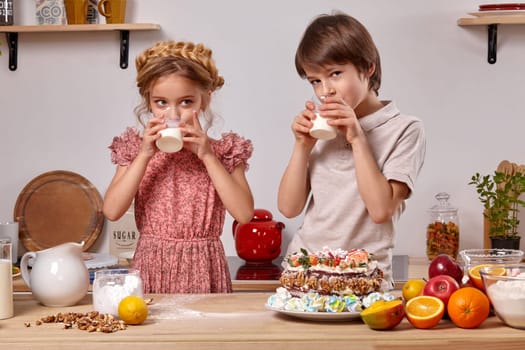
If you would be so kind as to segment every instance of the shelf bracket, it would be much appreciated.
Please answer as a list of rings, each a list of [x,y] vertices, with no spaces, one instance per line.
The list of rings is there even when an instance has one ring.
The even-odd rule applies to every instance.
[[[497,45],[497,33],[498,25],[496,24],[489,24],[488,27],[488,63],[492,64],[496,63]]]
[[[6,40],[8,45],[9,57],[9,70],[14,71],[17,69],[17,65],[18,43],[18,33],[16,32],[6,32]]]
[[[121,30],[120,33],[120,65],[121,69],[125,69],[128,68],[129,48],[129,30]]]

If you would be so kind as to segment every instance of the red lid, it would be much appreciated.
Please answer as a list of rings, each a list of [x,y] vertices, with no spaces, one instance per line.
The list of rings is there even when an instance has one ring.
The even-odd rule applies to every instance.
[[[500,3],[498,4],[487,4],[479,5],[479,10],[482,11],[488,11],[507,10],[505,11],[512,10],[525,10],[525,3]]]

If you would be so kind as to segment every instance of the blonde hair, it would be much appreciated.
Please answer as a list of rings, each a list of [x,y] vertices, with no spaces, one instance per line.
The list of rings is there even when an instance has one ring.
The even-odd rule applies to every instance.
[[[205,115],[206,123],[206,128],[210,127],[212,122],[213,116],[208,109],[210,100],[209,102],[208,92],[213,92],[219,89],[224,85],[224,81],[223,77],[219,75],[218,70],[212,57],[212,50],[202,44],[197,44],[190,42],[162,41],[147,49],[137,56],[135,62],[137,73],[136,83],[141,97],[141,102],[135,109],[135,113],[140,123],[144,125],[141,116],[150,111],[149,100],[152,87],[159,78],[165,76],[175,73],[188,79],[195,82],[203,91],[203,111]]]

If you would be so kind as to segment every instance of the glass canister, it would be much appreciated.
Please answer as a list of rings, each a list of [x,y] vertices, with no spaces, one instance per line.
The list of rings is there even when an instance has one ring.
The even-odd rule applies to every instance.
[[[143,285],[142,280],[137,269],[103,269],[95,272],[95,278],[93,284],[93,306],[96,311],[103,314],[111,314],[118,317],[118,307],[121,300],[130,295],[135,295],[143,298]]]
[[[440,192],[435,197],[439,203],[431,207],[429,211],[430,215],[430,221],[427,227],[427,241],[426,250],[428,259],[432,260],[440,254],[446,254],[457,260],[459,245],[459,228],[458,209],[453,207],[448,201],[449,195],[444,192]]]

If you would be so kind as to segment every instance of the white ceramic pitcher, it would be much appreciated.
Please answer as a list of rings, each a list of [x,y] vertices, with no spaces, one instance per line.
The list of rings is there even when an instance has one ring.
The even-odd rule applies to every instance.
[[[89,286],[89,273],[82,257],[82,249],[83,243],[68,242],[48,249],[35,252],[26,252],[22,257],[20,265],[23,278],[28,287],[30,287],[35,298],[44,305],[54,307],[61,307],[74,305],[78,302],[87,294]],[[28,269],[28,260],[33,258],[31,273]]]

